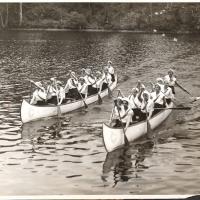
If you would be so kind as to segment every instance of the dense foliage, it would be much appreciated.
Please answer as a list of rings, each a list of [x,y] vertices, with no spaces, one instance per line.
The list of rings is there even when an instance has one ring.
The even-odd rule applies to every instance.
[[[189,31],[196,31],[200,30],[200,3],[9,3],[0,3],[0,12],[1,28],[45,28],[90,29],[112,29],[123,30],[146,31],[156,29],[162,31],[178,31],[182,32]]]

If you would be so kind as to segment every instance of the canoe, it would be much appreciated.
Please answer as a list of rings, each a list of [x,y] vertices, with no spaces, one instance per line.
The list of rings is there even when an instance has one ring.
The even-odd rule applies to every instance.
[[[58,110],[56,105],[46,105],[42,106],[36,105],[32,105],[25,99],[23,99],[21,106],[21,119],[22,123],[26,123],[28,122],[37,120],[42,118],[54,116],[58,115]],[[69,103],[61,104],[60,106],[60,110],[62,114],[65,113],[67,113],[85,106],[82,100],[78,100]],[[98,101],[98,94],[94,94],[96,95],[87,96],[89,97],[85,100],[86,104],[90,104],[95,102]],[[117,85],[117,77],[116,75],[115,81],[110,85],[110,89],[112,92]],[[106,89],[102,91],[100,95],[101,97],[102,98],[108,95],[108,89]]]
[[[111,152],[118,148],[119,148],[125,144],[124,137],[123,129],[121,128],[114,128],[104,123],[103,126],[103,137],[104,145],[105,147],[107,152]],[[147,133],[147,124],[146,120],[144,121],[143,121],[130,125],[126,131],[126,136],[129,142],[132,142],[136,140]],[[169,116],[172,111],[172,109],[165,109],[156,114],[149,120],[151,127],[151,129],[155,129],[157,127]],[[173,107],[173,103],[172,102],[166,107],[171,108]]]

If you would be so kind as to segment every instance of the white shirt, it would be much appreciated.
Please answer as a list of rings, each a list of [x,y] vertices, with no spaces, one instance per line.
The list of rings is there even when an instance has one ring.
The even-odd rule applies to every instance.
[[[72,89],[73,89],[77,87],[78,83],[78,81],[77,80],[73,78],[69,78],[66,85],[66,89],[69,89],[67,90]]]
[[[162,92],[164,92],[164,85],[159,83],[157,83],[160,87]]]
[[[47,89],[47,90],[51,97],[52,96],[56,96],[56,90],[54,86],[53,85],[49,85]]]
[[[129,95],[128,97],[130,101],[130,106],[132,109],[139,108],[141,107],[141,103],[138,99],[138,94],[134,97],[133,95]]]
[[[60,87],[58,93],[59,100],[60,99],[64,99],[65,97],[65,89],[62,87]]]
[[[125,123],[128,121],[129,118],[131,123],[132,122],[132,118],[133,114],[134,114],[132,109],[128,108],[129,109],[125,111],[124,109],[124,113],[125,114],[121,115],[121,120],[124,124]]]
[[[154,102],[155,103],[159,103],[157,104],[163,105],[164,101],[163,100],[164,94],[161,92],[157,94],[158,93],[155,92],[151,93],[152,98]]]
[[[144,100],[141,105],[141,111],[144,113],[148,112],[149,113],[154,111],[154,101],[152,99],[148,99],[148,102],[144,102]],[[146,104],[146,109],[145,107]]]
[[[164,78],[164,79],[169,85],[170,86],[174,86],[176,81],[175,75],[174,77],[173,75],[170,79],[169,75],[166,75]]]
[[[86,75],[84,78],[85,82],[87,85],[91,85],[95,84],[95,79],[94,79],[90,76]]]
[[[85,94],[86,95],[88,90],[88,86],[85,82],[83,85],[80,83],[78,85],[78,90],[81,94]]]
[[[112,82],[112,78],[110,74],[108,72],[107,76],[104,72],[102,79],[103,77],[103,82],[108,83],[110,85]]]
[[[169,86],[164,92],[165,98],[170,99],[174,99],[174,95],[171,88]]]

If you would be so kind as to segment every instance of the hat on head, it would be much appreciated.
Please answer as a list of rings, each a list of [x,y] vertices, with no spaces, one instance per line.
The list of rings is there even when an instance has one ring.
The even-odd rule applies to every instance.
[[[101,75],[101,72],[100,71],[96,71],[96,75],[97,74]]]
[[[91,69],[87,68],[86,70],[85,68],[85,73],[88,75],[92,74],[91,73]]]
[[[168,71],[168,74],[170,72],[174,74],[174,71],[171,67]]]
[[[55,81],[55,79],[57,78],[54,77],[50,78],[50,81]]]
[[[156,79],[157,83],[162,83],[163,85],[164,82],[162,78],[158,78]]]
[[[109,59],[108,64],[112,64],[112,63]]]
[[[132,88],[132,90],[130,91],[134,92],[137,91],[135,92],[139,92],[139,89],[137,88]]]
[[[74,71],[71,71],[70,74],[71,79],[72,78],[76,78],[76,75]]]
[[[62,82],[60,81],[55,82],[59,85],[62,85]]]
[[[145,85],[143,84],[142,83],[140,87],[144,89],[145,89]]]

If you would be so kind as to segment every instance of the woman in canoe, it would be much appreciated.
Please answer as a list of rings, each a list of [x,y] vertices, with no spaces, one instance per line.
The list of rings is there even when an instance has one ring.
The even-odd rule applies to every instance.
[[[112,82],[112,77],[108,71],[108,69],[106,66],[103,71],[102,80],[102,90],[104,90],[108,88],[108,87]]]
[[[146,92],[144,92],[143,95],[143,100],[141,106],[140,120],[142,121],[143,120],[150,119],[153,113],[154,109],[154,102],[152,98],[151,100],[150,94]]]
[[[46,91],[41,82],[35,82],[32,80],[29,81],[32,83],[36,86],[36,90],[33,92],[32,99],[31,98],[30,104],[35,105],[35,104],[39,105],[43,105],[46,104],[47,95]]]
[[[111,76],[111,81],[114,82],[115,81],[115,77],[114,73],[115,73],[113,66],[112,67],[112,62],[110,61],[108,61],[107,66],[108,72]]]
[[[85,68],[85,75],[84,77],[86,85],[87,83],[88,89],[88,96],[92,95],[97,94],[98,90],[96,86],[96,80],[94,76],[92,74],[91,69],[87,68],[86,70]]]
[[[174,70],[170,69],[169,68],[168,74],[164,77],[164,81],[168,83],[170,88],[172,89],[172,93],[175,94],[175,88],[174,88],[177,81],[174,73]]]
[[[57,82],[56,78],[51,78],[50,81],[50,83],[47,87],[47,103],[52,103],[56,105],[57,105],[58,101],[57,103],[57,95],[56,82]]]
[[[125,97],[126,98],[119,97],[115,100],[114,101],[114,112],[113,120],[114,124],[113,127],[122,127],[123,125],[125,132],[132,121],[133,115],[133,111],[130,106],[129,99]]]
[[[84,77],[80,77],[79,80],[78,86],[78,90],[80,94],[80,96],[79,94],[81,100],[81,95],[83,99],[84,97],[85,101],[88,95],[88,86],[85,81]]]
[[[78,80],[76,76],[75,72],[71,71],[70,73],[70,77],[67,82],[67,85],[66,83],[64,90],[65,88],[65,95],[66,99],[73,99],[77,100],[80,99],[78,89],[77,90],[78,84]]]

